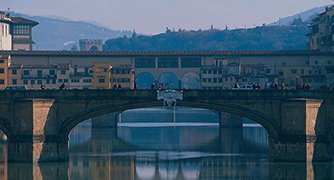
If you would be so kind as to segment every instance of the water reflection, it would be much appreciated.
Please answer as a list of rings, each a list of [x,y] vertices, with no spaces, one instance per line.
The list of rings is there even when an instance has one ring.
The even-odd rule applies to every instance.
[[[116,128],[105,128],[91,129],[88,123],[75,127],[70,136],[70,161],[66,163],[20,164],[11,163],[7,164],[7,155],[5,142],[0,147],[0,179],[89,179],[150,180],[170,179],[183,180],[246,179],[333,179],[333,168],[332,163],[307,164],[303,163],[274,163],[268,162],[268,143],[266,131],[261,127],[247,126],[243,128],[220,129],[217,125],[199,124],[191,126],[168,126],[141,127],[133,124]]]

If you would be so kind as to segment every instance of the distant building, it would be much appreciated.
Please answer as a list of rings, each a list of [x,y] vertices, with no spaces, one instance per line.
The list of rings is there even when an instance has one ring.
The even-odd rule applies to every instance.
[[[308,49],[309,50],[331,51],[334,51],[334,6],[330,6],[332,7],[326,7],[326,11],[320,14],[314,19],[313,19],[311,25],[310,23],[309,27],[311,31],[307,36],[309,36]]]
[[[0,12],[0,16],[1,40],[1,45],[0,50],[22,50],[31,51],[32,49],[32,44],[35,44],[32,40],[32,28],[40,23],[31,20],[20,17],[13,17],[9,14],[5,16],[4,12]]]
[[[10,55],[0,55],[0,89],[4,89],[8,84],[8,68],[10,64]]]
[[[93,88],[96,89],[111,89],[111,71],[112,65],[111,67],[109,63],[97,63],[95,62],[93,66]]]
[[[101,51],[103,50],[103,46],[102,39],[80,39],[79,41],[80,47],[80,51]]]

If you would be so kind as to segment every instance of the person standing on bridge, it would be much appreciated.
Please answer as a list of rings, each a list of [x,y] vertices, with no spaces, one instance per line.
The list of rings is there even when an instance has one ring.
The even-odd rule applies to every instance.
[[[43,82],[40,87],[43,91],[45,88],[45,86]]]
[[[153,82],[151,85],[151,89],[154,89],[155,88],[155,84]]]
[[[121,84],[119,84],[118,87],[118,89],[121,89]]]

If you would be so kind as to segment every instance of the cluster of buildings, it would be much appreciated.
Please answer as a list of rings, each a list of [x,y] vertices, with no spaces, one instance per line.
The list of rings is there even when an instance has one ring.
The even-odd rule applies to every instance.
[[[242,51],[102,51],[102,40],[98,39],[94,40],[84,39],[80,40],[80,51],[32,51],[32,29],[38,22],[19,17],[13,17],[0,11],[0,84],[0,89],[10,85],[23,85],[37,88],[43,83],[47,89],[57,89],[62,83],[66,83],[66,88],[73,89],[112,89],[115,85],[124,88],[133,88],[136,82],[140,88],[148,88],[152,84],[173,84],[175,88],[231,89],[237,81],[241,84],[258,83],[263,87],[266,82],[270,83],[275,82],[280,84],[284,82],[287,89],[294,89],[296,85],[307,84],[313,89],[318,89],[325,83],[328,87],[334,83],[334,7],[328,7],[325,12],[318,15],[310,25],[311,31],[308,35],[310,39],[307,50],[275,51],[254,51],[250,50]],[[166,73],[173,74],[174,83],[170,78],[164,77]]]

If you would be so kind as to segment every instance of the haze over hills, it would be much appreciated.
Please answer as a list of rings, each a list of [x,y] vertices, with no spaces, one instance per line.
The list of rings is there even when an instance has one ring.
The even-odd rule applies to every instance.
[[[265,26],[247,29],[225,30],[220,30],[216,29],[204,31],[200,30],[196,31],[186,31],[182,30],[150,36],[141,36],[137,35],[133,36],[131,31],[115,30],[109,29],[98,23],[94,22],[73,21],[67,18],[54,16],[31,16],[24,14],[16,13],[12,13],[13,16],[21,16],[39,22],[39,24],[33,28],[33,39],[36,43],[33,50],[70,50],[74,43],[79,51],[79,39],[102,39],[105,43],[104,50],[183,50],[211,50],[226,49],[231,50],[236,49],[240,50],[275,49],[306,49],[306,43],[308,39],[305,35],[308,31],[306,23],[298,26],[290,26],[294,19],[300,17],[304,21],[309,22],[318,14],[325,11],[325,6],[311,9],[288,17],[282,18],[279,21],[271,23]]]
[[[125,36],[131,36],[132,32],[130,31],[114,30],[94,24],[91,22],[86,22],[74,21],[64,18],[54,17],[31,16],[27,15],[18,13],[10,13],[14,16],[22,17],[33,20],[39,22],[39,24],[33,28],[33,33],[32,37],[34,42],[36,43],[34,46],[34,50],[70,50],[75,43],[79,51],[79,39],[102,39],[104,43],[104,41],[111,38],[115,38]]]

